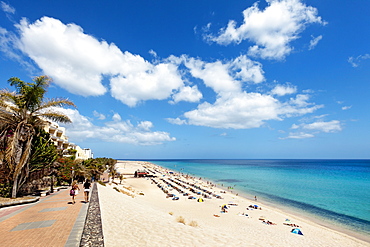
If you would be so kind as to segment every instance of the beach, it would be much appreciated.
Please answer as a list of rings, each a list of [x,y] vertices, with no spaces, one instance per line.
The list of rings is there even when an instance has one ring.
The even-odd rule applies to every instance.
[[[285,212],[270,205],[266,206],[259,201],[248,199],[219,187],[209,181],[202,179],[180,174],[148,162],[132,161],[119,161],[116,166],[117,171],[125,177],[122,181],[116,179],[103,186],[98,184],[99,197],[105,246],[370,246],[370,244],[345,233],[333,230],[290,212]],[[132,175],[137,171],[148,171],[154,177],[143,177],[137,178]],[[296,234],[291,232],[294,228],[299,228],[303,235]],[[225,204],[227,208],[224,213],[222,208]],[[203,202],[198,202],[198,198],[202,198]],[[184,192],[189,194],[184,196]],[[188,199],[192,197],[197,199]]]

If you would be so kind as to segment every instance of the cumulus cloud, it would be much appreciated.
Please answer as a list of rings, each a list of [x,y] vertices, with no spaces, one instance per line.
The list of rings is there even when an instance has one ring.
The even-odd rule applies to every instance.
[[[319,42],[322,38],[322,35],[321,35],[317,37],[312,37],[314,38],[310,41],[309,50],[310,50],[314,49]]]
[[[45,73],[52,77],[57,85],[72,93],[84,96],[97,96],[105,94],[109,89],[102,81],[105,76],[110,82],[110,90],[113,97],[130,106],[136,106],[140,101],[151,100],[162,100],[171,97],[174,91],[181,91],[185,86],[178,69],[177,65],[170,62],[163,62],[157,61],[153,63],[146,61],[143,57],[126,52],[122,52],[114,43],[110,44],[103,40],[99,41],[94,37],[85,33],[81,27],[73,23],[65,24],[55,18],[43,17],[32,24],[24,18],[17,26],[20,36],[17,43],[17,48],[32,59]],[[194,100],[194,98],[181,97],[176,100]],[[157,56],[153,50],[149,52]]]
[[[172,124],[181,125],[187,124],[187,121],[179,118],[167,118],[166,120],[170,123]]]
[[[215,62],[204,62],[199,59],[183,57],[182,58],[186,67],[188,68],[191,75],[196,78],[203,80],[205,85],[213,89],[216,93],[231,92],[240,92],[243,81],[244,82],[260,83],[265,80],[261,64],[251,60],[245,56],[240,56],[231,61],[223,61],[218,60]]]
[[[320,121],[309,124],[303,124],[302,127],[303,129],[321,131],[319,132],[331,133],[341,131],[342,129],[340,121],[336,120],[333,120],[328,122]]]
[[[338,132],[342,130],[342,125],[340,121],[338,120],[327,121],[327,122],[321,120],[311,123],[305,123],[297,125],[298,124],[293,124],[290,129],[299,130],[303,130],[295,133],[289,133],[289,136],[281,139],[296,139],[311,138],[320,133],[333,133]]]
[[[199,59],[184,56],[176,58],[172,57],[171,60],[178,64],[183,63],[185,67],[189,69],[189,74],[193,77],[202,80],[205,85],[213,90],[216,94],[216,98],[215,102],[204,102],[198,105],[197,108],[186,112],[181,117],[167,119],[170,123],[177,124],[186,124],[211,127],[214,128],[227,128],[240,129],[257,128],[263,126],[266,121],[273,120],[281,120],[287,117],[298,116],[313,112],[323,106],[309,102],[310,98],[309,94],[298,94],[287,99],[287,101],[281,101],[274,97],[275,95],[280,96],[295,94],[298,89],[294,86],[289,84],[285,85],[278,85],[269,93],[264,93],[248,92],[244,90],[243,84],[247,83],[258,84],[265,80],[261,64],[257,62],[252,61],[245,56],[240,56],[233,60],[225,61],[206,62]]]
[[[296,93],[297,89],[295,86],[289,85],[277,85],[271,92],[273,95],[282,96],[290,94],[292,94]]]
[[[99,118],[97,119],[102,120],[106,119],[106,116],[105,115],[94,110],[93,113],[94,117]]]
[[[122,120],[120,115],[117,113],[114,114],[111,121],[106,122],[104,126],[96,126],[86,117],[82,115],[75,109],[60,109],[58,110],[68,115],[72,119],[72,124],[68,125],[62,125],[65,127],[71,141],[82,141],[88,139],[99,140],[107,142],[113,142],[134,144],[141,145],[156,145],[164,143],[162,142],[175,141],[177,138],[171,137],[169,133],[161,131],[152,131],[153,123],[149,121],[142,121],[137,123],[136,125],[132,124],[130,120]]]
[[[180,91],[172,96],[173,98],[173,103],[177,103],[181,101],[194,102],[199,102],[199,101],[203,96],[201,92],[199,91],[197,86],[196,85],[191,87],[189,86],[187,86],[180,88]]]
[[[294,49],[290,45],[291,42],[299,38],[299,34],[305,29],[307,25],[314,23],[325,25],[326,24],[319,15],[316,8],[304,4],[299,0],[266,0],[268,5],[264,10],[260,10],[257,3],[243,11],[243,15],[244,19],[242,24],[238,26],[235,20],[230,20],[227,26],[221,29],[218,35],[207,35],[206,38],[209,41],[224,45],[232,43],[240,44],[242,41],[247,40],[255,44],[249,47],[248,55],[260,57],[266,59],[282,59]]]
[[[244,129],[261,127],[266,121],[273,120],[281,120],[287,117],[298,116],[313,112],[321,107],[303,100],[295,98],[291,99],[287,102],[281,102],[271,95],[258,93],[248,93],[244,91],[243,92],[223,93],[217,98],[215,103],[204,102],[195,109],[187,112],[182,115],[186,118],[188,124],[218,128],[223,128]],[[309,96],[304,99],[308,100]]]
[[[73,93],[85,96],[97,96],[106,93],[109,89],[112,96],[128,106],[133,107],[147,100],[162,100],[169,99],[170,103],[175,104],[181,101],[198,102],[203,98],[198,86],[193,84],[194,78],[197,83],[201,81],[206,86],[215,92],[217,99],[213,102],[202,102],[194,109],[186,112],[180,117],[166,119],[172,124],[188,124],[218,128],[232,128],[236,129],[261,127],[268,120],[281,120],[288,117],[297,116],[313,112],[323,106],[311,103],[309,94],[297,94],[297,88],[292,85],[278,85],[270,92],[261,92],[257,93],[244,91],[245,85],[257,85],[265,81],[264,73],[261,63],[252,60],[245,55],[229,60],[217,60],[210,62],[184,55],[177,57],[173,56],[160,60],[158,56],[154,51],[150,51],[156,60],[151,62],[138,55],[127,52],[122,52],[116,45],[101,41],[85,33],[81,27],[75,24],[64,24],[60,21],[53,18],[45,17],[31,24],[24,19],[17,26],[19,30],[18,48],[35,61],[35,63],[61,87]],[[99,133],[111,131],[118,134],[101,135],[101,139],[107,138],[111,140],[125,141],[139,144],[153,137],[153,141],[147,143],[156,143],[155,139],[166,141],[175,140],[165,132],[153,132],[149,130],[154,127],[148,122],[144,122],[134,125],[127,121],[122,120],[119,114],[114,114],[111,122],[107,122],[104,127],[96,127],[86,119],[81,124],[92,125],[83,130],[89,132],[89,127]],[[276,97],[286,95],[291,95],[289,99],[282,101]],[[99,119],[106,117],[95,111],[94,116]],[[104,77],[110,82],[109,86],[102,83]],[[272,0],[270,6],[278,3]],[[94,135],[87,132],[86,136]],[[78,124],[80,119],[76,116]],[[314,14],[313,19],[318,18]]]
[[[137,57],[133,59],[137,65],[141,67],[137,72],[132,63],[132,70],[112,78],[111,81],[111,92],[112,96],[129,106],[136,106],[140,101],[157,99],[155,100],[164,100],[171,96],[174,90],[179,89],[184,85],[180,75],[177,70],[177,66],[170,64],[165,64],[163,63],[155,65],[149,63],[140,58]]]
[[[184,115],[188,120],[188,124],[206,126],[216,128],[224,128],[243,129],[260,127],[264,121],[273,119],[278,120],[278,102],[272,97],[268,95],[262,95],[258,93],[251,93],[242,92],[238,93],[229,94],[229,97],[225,96],[218,98],[214,104],[211,104],[207,102],[200,104],[197,109],[185,113]]]

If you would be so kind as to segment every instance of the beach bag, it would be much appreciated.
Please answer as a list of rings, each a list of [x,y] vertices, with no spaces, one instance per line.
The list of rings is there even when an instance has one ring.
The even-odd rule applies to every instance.
[[[70,196],[74,196],[75,195],[75,191],[76,190],[72,189],[70,191]]]

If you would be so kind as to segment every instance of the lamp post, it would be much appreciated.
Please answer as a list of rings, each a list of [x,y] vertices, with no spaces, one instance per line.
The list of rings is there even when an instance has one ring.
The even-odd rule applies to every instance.
[[[74,167],[71,167],[71,185],[73,183],[74,173]]]

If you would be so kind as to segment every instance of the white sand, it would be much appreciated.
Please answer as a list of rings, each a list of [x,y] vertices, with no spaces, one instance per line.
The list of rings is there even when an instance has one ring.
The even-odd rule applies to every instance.
[[[316,246],[334,247],[343,246],[352,247],[370,246],[370,244],[347,235],[316,224],[310,221],[283,212],[277,209],[261,205],[262,210],[245,210],[248,206],[256,203],[229,193],[219,193],[220,189],[215,187],[211,189],[208,183],[194,179],[186,180],[199,184],[203,188],[214,191],[225,199],[218,199],[213,197],[202,202],[187,199],[174,189],[170,193],[176,194],[180,199],[166,198],[166,194],[149,178],[134,178],[128,174],[121,185],[114,184],[105,186],[98,185],[105,246],[198,246]],[[117,166],[119,173],[132,174],[144,165],[151,170],[160,170],[161,174],[155,173],[166,180],[178,176],[168,174],[167,170],[145,162],[119,162]],[[292,227],[282,224],[288,218],[299,226],[303,233],[303,236],[291,233]],[[239,206],[230,206],[227,213],[220,213],[220,205],[232,203]],[[264,216],[270,221],[277,225],[268,225],[259,220],[260,216]],[[185,219],[185,224],[177,222],[179,215]],[[115,191],[113,187],[121,188],[126,194]],[[247,213],[249,217],[237,215],[239,213]],[[155,180],[163,184],[158,176]],[[191,226],[192,222],[198,226]],[[198,198],[194,193],[190,194]],[[119,183],[119,179],[114,181]],[[182,188],[186,192],[190,191]]]

